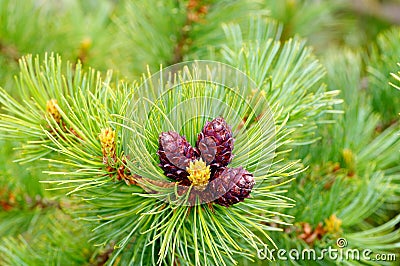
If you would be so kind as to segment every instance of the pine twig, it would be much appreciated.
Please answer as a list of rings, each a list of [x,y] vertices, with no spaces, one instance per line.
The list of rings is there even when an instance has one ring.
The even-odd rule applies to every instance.
[[[17,49],[14,45],[9,45],[5,44],[1,39],[0,42],[0,53],[10,60],[15,62],[19,62],[18,61],[20,57],[19,53]]]
[[[105,265],[110,257],[114,250],[114,244],[110,244],[105,250],[97,255],[92,263],[89,264],[92,266],[101,266]]]
[[[174,54],[172,64],[180,63],[183,59],[185,47],[190,44],[189,33],[191,28],[193,24],[199,22],[204,15],[208,13],[208,6],[201,0],[189,0],[187,7],[187,14],[185,23],[181,30],[181,36],[174,50]]]

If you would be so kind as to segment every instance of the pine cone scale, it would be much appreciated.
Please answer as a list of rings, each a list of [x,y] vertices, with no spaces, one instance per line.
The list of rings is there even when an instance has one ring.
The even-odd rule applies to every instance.
[[[189,166],[190,161],[195,160],[197,156],[197,152],[190,144],[185,137],[180,136],[177,132],[170,131],[168,132],[162,132],[159,137],[159,149],[157,153],[159,157],[160,161],[159,165],[163,170],[165,175],[170,178],[185,183],[189,182],[188,178],[188,174],[185,169]]]

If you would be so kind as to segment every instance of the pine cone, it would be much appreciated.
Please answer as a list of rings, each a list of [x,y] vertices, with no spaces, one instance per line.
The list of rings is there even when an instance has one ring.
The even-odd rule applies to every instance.
[[[228,207],[232,205],[242,201],[246,198],[248,198],[252,189],[255,184],[254,180],[253,175],[241,167],[236,168],[223,168],[218,170],[214,175],[215,179],[209,183],[209,189],[213,192],[214,197],[218,197],[214,202],[220,205]]]
[[[202,159],[211,167],[213,171],[221,167],[227,166],[231,162],[232,158],[232,153],[234,140],[232,136],[232,131],[230,127],[223,118],[219,117],[211,121],[212,122],[207,122],[202,131],[198,136],[198,139],[196,145],[199,150],[201,154]]]
[[[180,136],[177,132],[171,131],[167,132],[162,132],[159,137],[159,149],[157,153],[159,157],[160,161],[159,165],[163,170],[166,176],[175,180],[181,182],[182,185],[190,185],[190,182],[188,178],[189,173],[185,170],[189,166],[189,162],[195,160],[197,157],[197,152],[184,137]]]

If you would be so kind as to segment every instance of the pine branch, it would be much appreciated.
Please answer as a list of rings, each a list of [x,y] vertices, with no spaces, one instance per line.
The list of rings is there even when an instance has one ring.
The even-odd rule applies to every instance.
[[[80,265],[88,263],[92,254],[96,254],[96,249],[92,245],[88,244],[89,232],[66,215],[60,212],[50,212],[40,218],[36,217],[36,221],[40,224],[32,227],[30,232],[16,237],[3,237],[0,246],[3,255],[0,259],[0,263],[7,265],[47,265],[55,263],[62,265]],[[47,227],[43,231],[43,225]]]
[[[346,28],[360,29],[353,20],[346,24],[336,15],[343,3],[323,3],[310,7],[308,1],[219,1],[210,3],[201,1],[125,1],[114,10],[107,1],[93,11],[93,3],[68,2],[43,6],[28,0],[21,7],[13,1],[0,0],[5,8],[0,10],[2,40],[0,44],[1,64],[5,66],[2,76],[9,77],[13,57],[27,51],[61,50],[64,57],[82,63],[62,64],[60,57],[47,55],[40,60],[27,56],[20,61],[20,72],[11,94],[1,89],[0,100],[4,111],[0,116],[0,134],[3,139],[21,143],[18,153],[20,162],[35,161],[35,165],[43,165],[47,175],[25,176],[26,170],[0,158],[0,174],[8,178],[0,180],[0,209],[0,231],[10,234],[2,239],[0,264],[31,265],[105,265],[186,265],[264,264],[256,258],[257,250],[267,244],[276,248],[314,248],[318,250],[334,245],[338,237],[348,238],[352,248],[372,248],[386,253],[399,246],[397,211],[400,203],[399,128],[395,93],[400,79],[396,73],[398,32],[394,29],[381,34],[368,62],[368,84],[362,81],[365,71],[360,54],[341,49],[326,52],[333,55],[320,61],[299,37],[280,42],[283,35],[294,31],[334,41]],[[245,198],[242,184],[235,183],[241,192],[225,191],[220,198],[239,197],[236,203],[226,206],[218,203],[218,198],[204,203],[199,187],[212,180],[222,183],[228,178],[216,174],[225,158],[230,158],[224,169],[237,169],[240,174],[253,175],[255,184]],[[190,185],[182,185],[170,171],[172,159],[159,156],[167,150],[160,143],[160,132],[172,132],[184,137],[194,150],[188,167],[180,169],[187,177]],[[206,155],[212,155],[213,145],[198,140],[205,124],[217,117],[224,117],[233,134],[212,132],[212,136],[225,135],[235,139],[234,146],[223,159],[210,165]],[[111,74],[82,69],[84,64],[106,69],[111,66],[127,77],[138,76],[148,63],[153,70],[161,63],[205,58],[228,63],[239,70],[219,64],[217,68],[188,64],[179,71],[164,69],[155,76],[151,70],[138,82],[122,81]],[[274,7],[273,14],[282,6],[291,7],[283,18],[290,18],[289,27],[267,19],[265,6]],[[36,192],[37,178],[50,185],[51,192]],[[72,200],[53,199],[50,193],[69,194]],[[168,151],[176,162],[184,158],[173,148]],[[327,25],[343,31],[334,32],[325,30]],[[18,51],[11,50],[7,43],[14,43]],[[192,82],[202,77],[211,82]],[[225,67],[224,75],[215,74]],[[321,263],[338,263],[327,259]],[[60,24],[51,23],[57,17]],[[23,232],[22,237],[11,236]]]
[[[268,171],[268,162],[272,160],[271,147],[264,147],[273,141],[272,135],[264,134],[270,132],[271,121],[268,113],[254,114],[247,106],[240,103],[248,97],[240,97],[228,91],[196,88],[189,86],[183,88],[182,94],[167,94],[169,101],[154,102],[150,107],[161,105],[150,112],[151,117],[141,115],[146,113],[147,108],[135,109],[128,113],[134,116],[136,111],[140,111],[138,119],[133,119],[128,132],[137,132],[134,139],[118,132],[127,125],[117,116],[110,116],[108,108],[93,108],[93,104],[100,106],[109,106],[118,114],[127,112],[128,90],[122,89],[123,94],[118,94],[98,80],[84,79],[80,71],[75,71],[74,80],[66,78],[66,83],[73,92],[58,98],[63,107],[55,104],[55,109],[49,108],[50,117],[46,121],[49,128],[43,133],[52,143],[43,147],[52,151],[56,151],[64,157],[48,160],[52,165],[65,170],[59,172],[49,171],[52,175],[66,175],[70,178],[46,182],[69,186],[70,192],[89,200],[85,202],[90,210],[82,218],[96,222],[100,221],[104,223],[95,229],[96,235],[94,239],[103,243],[116,242],[115,247],[122,247],[112,255],[111,261],[115,261],[121,254],[129,260],[134,259],[131,254],[126,252],[126,248],[131,242],[133,235],[126,235],[122,232],[131,231],[136,236],[138,227],[158,235],[158,237],[135,243],[142,252],[153,252],[149,258],[160,257],[159,263],[176,260],[170,254],[186,257],[190,256],[170,246],[175,223],[172,221],[182,221],[182,228],[175,228],[179,247],[186,241],[195,242],[199,252],[207,246],[215,251],[211,257],[206,256],[198,260],[197,265],[211,259],[222,263],[227,258],[217,249],[221,245],[235,248],[236,252],[240,250],[231,240],[227,242],[220,237],[208,243],[200,242],[200,239],[210,238],[209,232],[218,228],[223,235],[227,234],[222,228],[243,229],[245,223],[250,223],[255,230],[266,236],[265,230],[269,228],[257,224],[261,219],[260,210],[274,206],[281,208],[291,207],[286,198],[281,198],[277,201],[268,198],[276,198],[268,186],[256,193],[258,199],[232,212],[224,213],[237,225],[243,224],[238,228],[233,227],[226,222],[222,225],[210,225],[204,221],[204,211],[209,212],[207,220],[213,219],[215,208],[208,210],[202,207],[197,209],[198,216],[191,216],[191,221],[183,222],[191,206],[179,206],[175,207],[160,200],[165,194],[152,194],[144,193],[143,189],[137,186],[128,186],[124,183],[115,183],[109,177],[110,171],[105,166],[109,165],[115,169],[124,144],[135,149],[133,153],[126,154],[129,170],[133,175],[139,175],[149,178],[165,179],[153,158],[156,151],[145,154],[155,148],[149,143],[157,141],[160,130],[161,120],[157,120],[169,113],[169,109],[180,105],[163,105],[180,101],[184,101],[193,96],[199,107],[198,112],[214,111],[214,116],[221,112],[221,107],[207,99],[224,99],[228,106],[235,104],[239,106],[236,111],[248,117],[248,121],[238,132],[237,142],[240,149],[236,150],[237,156],[232,166],[242,165],[255,174],[259,182],[269,177],[274,187],[278,187],[281,180],[298,173],[299,167],[297,163],[283,165],[284,162],[274,164],[272,173]],[[241,246],[256,248],[257,244],[262,245],[262,240],[251,230],[245,230],[249,240]],[[193,223],[194,218],[204,236],[193,240],[186,232]],[[167,232],[163,226],[144,227],[151,221],[172,216]],[[193,140],[193,132],[199,131],[202,123],[196,123],[197,131],[191,126],[185,127],[186,135]],[[227,108],[225,116],[235,127],[243,121],[235,119]],[[63,130],[62,120],[77,132],[79,138]],[[151,242],[160,245],[160,255],[146,248]],[[107,123],[106,119],[113,119],[115,128],[101,130],[101,125]],[[278,129],[278,140],[284,139],[287,133],[283,123]],[[71,84],[82,84],[81,77],[88,85],[92,92],[83,91],[84,87]],[[254,106],[265,106],[265,99],[258,97],[258,101],[253,100]],[[165,216],[153,211],[160,208]],[[174,120],[175,123],[183,123],[182,118]],[[148,213],[146,218],[137,218],[144,213]],[[149,89],[140,92],[154,94]],[[51,88],[65,89],[64,85]],[[53,62],[51,57],[49,63],[46,59],[43,65]],[[29,68],[28,73],[38,73]],[[49,72],[50,77],[59,72]],[[111,97],[113,105],[107,104]],[[251,253],[240,253],[250,257]],[[30,87],[34,92],[38,87]],[[53,69],[58,69],[58,62]],[[257,121],[253,126],[250,121]],[[214,106],[210,110],[209,103]],[[241,235],[238,230],[235,235]],[[141,118],[147,119],[142,123]],[[234,261],[233,255],[229,260]],[[99,120],[93,121],[94,117]]]

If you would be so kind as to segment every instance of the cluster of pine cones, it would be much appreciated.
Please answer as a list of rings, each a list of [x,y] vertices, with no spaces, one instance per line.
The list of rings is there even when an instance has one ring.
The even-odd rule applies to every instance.
[[[207,122],[203,129],[198,135],[196,143],[196,147],[192,147],[185,137],[173,131],[166,132],[162,132],[159,137],[159,149],[157,153],[160,160],[160,166],[163,170],[165,175],[171,179],[186,187],[193,185],[193,194],[200,198],[201,202],[208,202],[213,201],[220,205],[228,207],[242,201],[246,198],[248,198],[255,183],[253,175],[241,167],[235,168],[227,168],[233,157],[232,153],[234,141],[231,128],[221,116],[209,122]]]

